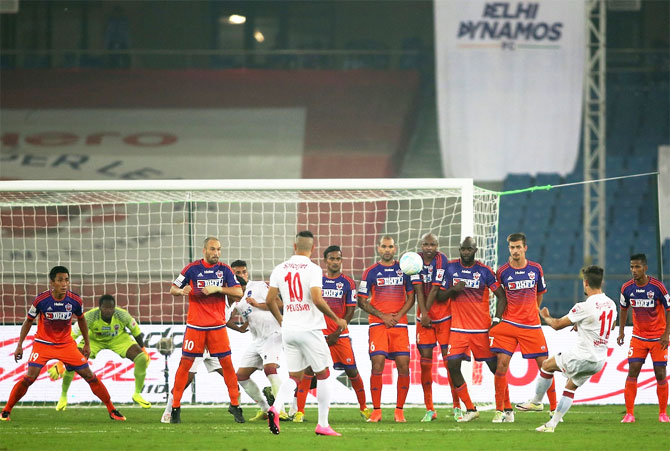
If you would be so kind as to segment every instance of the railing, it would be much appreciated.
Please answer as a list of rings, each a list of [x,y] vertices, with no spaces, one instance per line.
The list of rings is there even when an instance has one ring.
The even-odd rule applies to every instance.
[[[72,68],[79,67],[102,68],[172,69],[187,68],[254,68],[295,69],[356,69],[360,68],[383,69],[416,69],[427,64],[432,65],[432,51],[404,50],[247,50],[212,50],[204,49],[182,50],[134,49],[122,51],[66,49],[62,50],[2,50],[2,68]]]
[[[3,49],[0,54],[0,68],[129,68],[144,69],[221,68],[328,69],[424,69],[432,72],[434,64],[434,51],[431,47],[420,50],[344,49],[258,50],[184,49],[139,49],[117,50],[91,49],[29,49],[13,50]],[[666,72],[670,71],[670,52],[666,49],[607,49],[608,73],[631,72],[643,73]]]

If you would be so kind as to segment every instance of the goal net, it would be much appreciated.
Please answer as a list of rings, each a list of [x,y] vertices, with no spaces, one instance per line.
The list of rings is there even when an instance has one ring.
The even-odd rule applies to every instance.
[[[169,293],[170,284],[186,264],[202,257],[202,241],[207,236],[217,236],[222,244],[222,261],[246,260],[252,279],[268,279],[272,268],[291,255],[294,236],[299,230],[310,229],[316,236],[315,262],[322,263],[322,251],[331,244],[338,244],[343,248],[343,272],[359,281],[364,269],[377,259],[376,244],[383,233],[395,236],[399,253],[419,250],[421,235],[430,231],[439,236],[440,250],[452,258],[458,258],[457,248],[462,236],[473,235],[479,244],[478,258],[492,266],[496,263],[497,241],[498,197],[495,193],[474,187],[471,180],[451,179],[395,179],[371,181],[351,180],[293,180],[126,182],[1,182],[0,189],[2,317],[2,324],[21,324],[35,295],[48,288],[48,270],[59,263],[71,269],[72,290],[83,296],[86,310],[92,308],[100,294],[109,293],[142,324],[184,324],[187,307],[186,297],[173,298]],[[353,323],[366,317],[358,311]]]

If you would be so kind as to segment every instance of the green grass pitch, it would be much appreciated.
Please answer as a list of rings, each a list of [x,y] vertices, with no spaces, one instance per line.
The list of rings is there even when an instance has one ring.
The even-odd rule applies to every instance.
[[[317,416],[316,408],[306,409],[306,422],[301,424],[282,422],[280,436],[271,435],[265,422],[236,424],[225,407],[182,408],[182,424],[160,424],[162,409],[156,408],[144,410],[137,407],[118,406],[127,418],[127,422],[111,422],[104,407],[69,406],[65,412],[56,412],[54,407],[24,407],[19,405],[12,411],[11,422],[0,422],[0,450],[42,449],[55,450],[95,450],[99,449],[140,450],[204,449],[249,450],[401,450],[486,449],[507,450],[579,449],[638,450],[670,449],[669,440],[670,424],[658,423],[658,407],[653,405],[636,406],[636,424],[620,424],[625,408],[620,405],[592,406],[573,406],[554,434],[534,432],[534,428],[549,419],[547,412],[517,412],[515,423],[492,424],[493,411],[481,411],[481,418],[471,423],[456,423],[451,417],[451,409],[438,407],[438,420],[421,424],[424,408],[405,408],[407,423],[398,424],[393,421],[393,408],[383,408],[383,421],[377,424],[365,423],[355,408],[333,407],[330,413],[330,423],[344,437],[322,437],[314,434]],[[246,418],[253,416],[255,408],[243,405]]]

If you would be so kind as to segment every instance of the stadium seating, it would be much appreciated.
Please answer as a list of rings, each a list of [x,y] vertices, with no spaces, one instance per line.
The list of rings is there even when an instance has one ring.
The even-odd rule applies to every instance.
[[[583,263],[583,185],[542,191],[503,196],[500,205],[499,263],[506,262],[508,255],[504,238],[513,231],[524,231],[528,237],[528,258],[539,261],[543,266],[549,289],[545,299],[550,309],[566,310],[581,294],[576,276]],[[606,176],[616,177],[657,171],[657,149],[659,145],[670,143],[670,98],[667,81],[650,83],[638,74],[621,73],[608,79],[608,112]],[[659,258],[657,246],[657,223],[654,192],[655,184],[652,177],[636,177],[607,182],[606,187],[606,294],[617,299],[621,283],[629,277],[629,258],[632,253],[642,252],[647,254],[650,274],[657,275]],[[503,182],[503,191],[531,187],[583,181],[581,157],[574,171],[565,177],[555,174],[511,174]],[[665,240],[662,249],[664,274],[670,273],[670,240]]]

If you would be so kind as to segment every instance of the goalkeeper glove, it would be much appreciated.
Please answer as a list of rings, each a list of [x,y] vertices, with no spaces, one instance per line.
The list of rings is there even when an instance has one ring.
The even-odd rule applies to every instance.
[[[51,366],[47,371],[49,376],[51,380],[55,381],[63,377],[65,370],[63,363],[59,360],[58,362]]]

